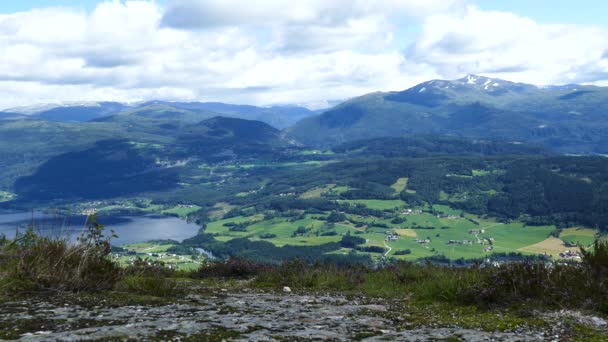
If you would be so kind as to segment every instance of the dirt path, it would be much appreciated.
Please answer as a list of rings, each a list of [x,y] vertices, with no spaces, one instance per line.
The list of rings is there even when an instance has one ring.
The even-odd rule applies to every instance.
[[[385,240],[384,242],[384,246],[388,248],[388,250],[389,251],[385,252],[384,257],[385,257],[390,253],[392,249],[386,242]]]

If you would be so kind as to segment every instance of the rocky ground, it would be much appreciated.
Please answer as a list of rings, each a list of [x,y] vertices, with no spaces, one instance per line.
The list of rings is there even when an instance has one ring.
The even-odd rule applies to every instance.
[[[94,295],[52,295],[10,300],[0,303],[0,338],[28,341],[115,340],[166,340],[219,341],[223,340],[250,341],[334,340],[339,341],[363,340],[368,341],[384,340],[421,341],[533,341],[608,340],[606,321],[599,317],[568,311],[540,313],[526,309],[516,312],[481,311],[477,309],[413,303],[406,299],[397,300],[377,299],[335,294],[310,294],[273,291],[215,289],[217,290],[187,294],[178,299],[160,299],[126,296],[118,294]]]

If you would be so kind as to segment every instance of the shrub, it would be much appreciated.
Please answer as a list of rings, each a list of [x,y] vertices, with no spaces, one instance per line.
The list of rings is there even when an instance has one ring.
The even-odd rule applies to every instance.
[[[86,231],[74,244],[67,239],[38,236],[31,228],[11,241],[4,242],[0,249],[0,277],[4,292],[12,292],[21,290],[44,289],[79,291],[84,290],[95,291],[111,289],[121,276],[121,271],[118,265],[107,258],[111,250],[109,238],[103,235],[104,227],[97,223],[96,217],[93,215],[88,218]]]
[[[406,219],[398,216],[394,218],[391,221],[391,223],[396,224],[401,224],[407,221],[406,220]]]
[[[348,291],[354,289],[363,282],[363,273],[364,267],[351,265],[341,267],[331,263],[327,263],[312,265],[297,259],[283,263],[278,267],[270,268],[256,278],[256,285],[264,287],[276,287],[289,286],[295,288],[318,289]]]
[[[231,258],[224,262],[215,262],[204,265],[197,271],[196,276],[202,278],[208,278],[212,277],[217,278],[248,278],[260,274],[270,266],[268,266],[253,262],[249,260],[238,258]]]
[[[357,246],[356,249],[363,252],[374,253],[384,253],[385,251],[386,250],[382,247],[378,246],[367,246],[363,247],[361,246]]]
[[[327,222],[332,223],[340,222],[345,221],[347,220],[347,216],[343,213],[332,211],[328,217],[326,218]]]
[[[347,234],[343,236],[340,242],[340,246],[346,248],[354,248],[358,245],[363,244],[367,241],[363,238],[359,237],[350,235],[350,230]]]
[[[581,249],[582,253],[582,262],[597,280],[606,280],[608,277],[608,240],[601,241],[596,239],[594,246],[592,250]]]

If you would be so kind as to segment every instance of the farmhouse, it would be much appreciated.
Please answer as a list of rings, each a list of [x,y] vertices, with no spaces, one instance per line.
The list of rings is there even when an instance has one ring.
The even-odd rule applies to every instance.
[[[470,231],[469,229],[469,234],[474,235],[484,234],[485,233],[485,229],[471,229]]]
[[[400,239],[400,235],[391,231],[387,231],[386,234],[385,241],[396,241]]]
[[[565,258],[580,259],[581,257],[579,252],[567,250],[567,251],[561,253],[558,255],[562,258]]]
[[[414,241],[418,243],[418,244],[422,244],[421,245],[430,243],[432,241],[429,239],[418,239]]]

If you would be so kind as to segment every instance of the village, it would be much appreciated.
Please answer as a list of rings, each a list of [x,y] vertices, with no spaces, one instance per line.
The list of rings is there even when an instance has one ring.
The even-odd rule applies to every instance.
[[[179,269],[189,270],[198,268],[202,263],[203,257],[188,255],[180,255],[173,253],[164,252],[144,253],[139,253],[132,250],[125,250],[125,251],[112,252],[112,257],[119,263],[124,266],[133,266],[136,262],[141,261],[145,262],[147,265],[151,266],[160,263],[165,267],[170,269],[181,270]]]

